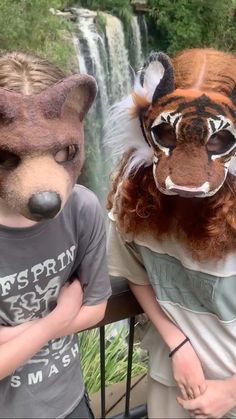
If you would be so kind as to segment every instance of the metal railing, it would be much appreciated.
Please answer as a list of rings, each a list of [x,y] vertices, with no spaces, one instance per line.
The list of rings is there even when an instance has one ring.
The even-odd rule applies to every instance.
[[[106,415],[105,407],[106,403],[105,394],[105,355],[106,357],[105,348],[105,326],[111,323],[126,319],[129,319],[128,355],[127,367],[126,384],[125,407],[125,411],[119,415],[112,418],[122,418],[124,419],[133,418],[137,419],[147,417],[147,412],[146,405],[140,405],[134,408],[130,409],[130,396],[131,390],[132,368],[134,338],[135,316],[144,312],[143,311],[128,286],[127,280],[123,278],[115,278],[111,277],[112,294],[108,301],[107,307],[104,319],[97,326],[100,330],[100,367],[101,389],[101,418],[104,419]]]

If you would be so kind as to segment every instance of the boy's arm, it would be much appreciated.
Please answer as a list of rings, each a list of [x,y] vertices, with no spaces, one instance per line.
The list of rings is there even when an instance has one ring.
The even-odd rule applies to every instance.
[[[28,360],[37,352],[50,340],[54,333],[54,315],[52,314],[48,316],[35,322],[29,327],[24,331],[13,338],[4,344],[0,345],[0,380],[1,380],[12,373],[20,366]]]
[[[58,298],[58,303],[55,309],[45,317],[27,324],[27,328],[16,336],[4,343],[0,345],[0,380],[11,374],[20,366],[30,359],[36,353],[51,339],[55,338],[56,335],[63,335],[65,330],[67,329],[77,314],[80,307],[78,303],[82,297],[82,291],[78,281],[75,281],[68,286],[63,287]]]
[[[99,323],[104,317],[107,304],[107,301],[103,301],[93,306],[82,306],[79,311],[77,315],[68,326],[68,327],[63,329],[63,331],[58,331],[58,333],[54,334],[54,338],[57,338],[69,335],[92,327]],[[17,326],[0,326],[0,345],[9,341],[13,339],[20,334],[24,332],[39,320],[33,320]]]
[[[0,345],[1,345],[11,340],[20,334],[25,331],[34,324],[37,320],[31,320],[33,321],[29,321],[16,326],[0,326]]]
[[[68,328],[63,331],[63,336],[82,331],[84,330],[92,327],[99,323],[104,317],[107,304],[107,301],[104,301],[92,306],[89,306],[83,305],[77,315],[68,327]],[[56,337],[62,337],[62,334],[59,333]]]

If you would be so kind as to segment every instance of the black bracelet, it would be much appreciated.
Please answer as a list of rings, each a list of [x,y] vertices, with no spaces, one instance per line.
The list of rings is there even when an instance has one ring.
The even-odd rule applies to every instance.
[[[169,353],[169,357],[171,358],[174,354],[175,353],[186,343],[191,341],[190,340],[187,336],[180,344]]]

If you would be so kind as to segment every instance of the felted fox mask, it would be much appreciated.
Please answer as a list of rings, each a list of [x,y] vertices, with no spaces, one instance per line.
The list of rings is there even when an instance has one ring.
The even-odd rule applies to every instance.
[[[116,135],[118,147],[122,152],[133,149],[126,168],[128,174],[142,166],[153,165],[153,175],[157,188],[163,193],[169,195],[178,195],[186,197],[205,197],[213,195],[220,189],[225,180],[228,170],[234,174],[235,170],[234,156],[236,151],[236,58],[217,50],[185,50],[171,61],[167,55],[160,53],[152,53],[149,57],[137,78],[133,93],[128,100],[121,105],[121,109],[116,115],[119,120],[115,123],[126,127],[111,131],[111,135]],[[125,110],[129,117],[129,122],[124,118]],[[142,135],[140,130],[135,121],[141,125]],[[125,134],[124,129],[130,132]]]
[[[71,190],[75,183],[82,167],[84,159],[83,118],[94,100],[96,93],[96,84],[94,79],[87,75],[74,75],[66,78],[35,95],[25,95],[2,88],[0,90],[0,198],[6,201],[8,206],[27,218],[37,221],[46,218],[52,218],[59,212],[65,203]]]

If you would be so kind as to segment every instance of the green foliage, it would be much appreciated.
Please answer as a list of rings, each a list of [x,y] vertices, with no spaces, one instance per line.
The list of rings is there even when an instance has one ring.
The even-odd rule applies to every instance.
[[[100,389],[100,359],[99,338],[98,329],[91,329],[93,330],[83,332],[78,335],[80,344],[81,362],[86,388],[89,394],[93,394]],[[109,341],[106,343],[105,370],[106,386],[126,380],[128,349],[124,337],[127,333],[124,328],[121,328],[119,332]],[[140,361],[140,357],[137,348],[134,347],[132,371],[132,377],[141,374],[145,374],[147,370],[146,365]],[[106,326],[106,333],[112,330],[113,325]]]
[[[236,4],[235,0],[162,0],[148,0],[149,14],[149,30],[152,36],[152,46],[156,49],[165,49],[168,53],[173,54],[185,48],[197,47],[201,47],[205,46],[228,50],[236,49],[236,33],[235,29],[236,23],[235,19],[236,11]]]
[[[212,47],[231,51],[236,50],[236,0],[147,0],[147,8],[148,12],[145,15],[147,22],[149,37],[149,49],[162,50],[166,51],[171,55],[185,48],[198,47]],[[125,28],[126,40],[128,37],[130,21],[132,14],[132,8],[130,0],[74,0],[74,7],[83,7],[99,11],[105,11],[114,14],[122,20]],[[71,0],[67,0],[67,3],[71,5]]]
[[[98,11],[97,21],[102,30],[105,24],[104,19],[100,11],[108,12],[120,18],[124,25],[127,39],[129,31],[130,20],[132,15],[132,8],[130,0],[0,0],[0,50],[5,51],[21,50],[42,56],[49,59],[65,69],[71,69],[75,64],[75,56],[70,34],[73,30],[73,24],[62,17],[56,16],[49,9],[57,9],[62,10],[69,7],[84,7]],[[148,13],[146,13],[149,35],[150,49],[160,49],[172,54],[185,48],[208,46],[226,50],[236,50],[236,0],[147,0]]]
[[[103,11],[108,12],[116,16],[121,19],[125,26],[127,28],[130,23],[131,18],[132,14],[132,8],[130,2],[130,0],[80,0],[77,4],[75,1],[75,4],[87,8],[94,10]]]
[[[105,14],[103,14],[98,11],[96,18],[96,22],[98,27],[99,27],[102,32],[106,31],[105,30],[106,23],[106,19],[104,15]]]
[[[66,69],[71,67],[72,62],[73,48],[70,37],[71,23],[60,17],[52,14],[49,8],[59,9],[65,5],[65,1],[57,0],[0,0],[0,45],[1,51],[11,51],[18,50],[39,55],[53,61],[58,65]]]

